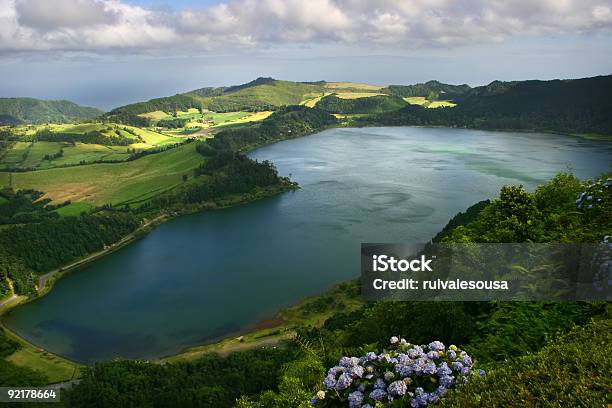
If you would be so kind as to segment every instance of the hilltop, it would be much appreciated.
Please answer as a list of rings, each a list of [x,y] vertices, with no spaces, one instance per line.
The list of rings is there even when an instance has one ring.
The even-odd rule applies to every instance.
[[[103,114],[103,111],[95,108],[81,106],[69,101],[63,100],[56,101],[35,99],[36,98],[0,98],[0,125],[6,124],[13,125],[26,123],[31,124],[56,123],[70,123],[85,120],[92,119]]]

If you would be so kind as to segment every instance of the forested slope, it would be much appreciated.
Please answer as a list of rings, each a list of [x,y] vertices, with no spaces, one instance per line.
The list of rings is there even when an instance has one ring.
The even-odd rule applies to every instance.
[[[95,118],[103,113],[101,110],[94,108],[81,106],[65,100],[55,101],[42,100],[31,98],[0,98],[0,125],[5,124],[13,125],[23,123],[39,124],[46,123],[68,123]]]
[[[590,78],[570,80],[536,81],[521,81],[509,83],[496,82],[484,87],[475,88],[452,99],[459,105],[452,108],[442,108],[431,110],[412,105],[393,112],[384,113],[374,118],[362,119],[363,124],[400,125],[419,125],[484,128],[489,129],[508,129],[553,131],[569,133],[589,133],[612,134],[612,101],[609,96],[612,91],[612,75]]]

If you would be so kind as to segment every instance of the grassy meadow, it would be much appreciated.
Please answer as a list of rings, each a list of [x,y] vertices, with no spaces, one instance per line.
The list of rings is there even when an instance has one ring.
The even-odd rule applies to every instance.
[[[349,89],[369,91],[378,91],[386,87],[383,86],[363,83],[347,82],[328,82],[325,84],[325,88],[332,89]]]
[[[133,204],[145,201],[182,183],[182,176],[186,174],[190,177],[193,169],[202,162],[202,157],[196,152],[194,144],[187,144],[177,148],[143,157],[136,160],[120,163],[103,163],[80,166],[50,169],[28,172],[15,172],[10,176],[11,188],[16,189],[33,189],[45,192],[45,197],[52,199],[54,203],[62,203],[68,200],[93,205],[99,205],[110,203],[114,205]],[[0,181],[4,187],[10,182],[7,173],[0,172]],[[79,212],[88,208],[82,207],[67,207],[63,212]]]
[[[429,101],[426,97],[419,96],[417,97],[407,97],[403,98],[407,103],[415,105],[419,105],[428,108],[451,107],[457,106],[456,104],[450,101],[446,100]]]
[[[0,159],[1,167],[8,168],[35,169],[44,169],[88,163],[99,161],[118,161],[127,159],[132,151],[149,149],[179,142],[183,139],[151,130],[124,125],[95,123],[73,124],[58,124],[34,126],[30,125],[18,127],[11,129],[11,133],[17,136],[21,136],[24,140],[11,143],[5,151],[0,153]],[[124,146],[115,145],[60,141],[49,141],[31,140],[38,131],[48,130],[53,133],[62,134],[81,135],[91,132],[100,132],[101,135],[110,137],[119,135],[134,142]]]

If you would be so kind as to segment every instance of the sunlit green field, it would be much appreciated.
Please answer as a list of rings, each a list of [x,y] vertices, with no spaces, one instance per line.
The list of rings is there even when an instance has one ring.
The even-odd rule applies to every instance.
[[[339,98],[344,99],[355,99],[360,98],[371,97],[380,95],[384,95],[385,94],[374,92],[338,92],[334,94]]]
[[[55,212],[64,217],[69,216],[78,216],[83,213],[87,213],[95,207],[94,205],[83,202],[74,202],[62,207],[58,208]]]
[[[334,89],[349,89],[369,91],[376,91],[385,87],[383,86],[363,83],[347,82],[328,82],[325,84],[325,88]]]
[[[429,108],[449,107],[453,107],[457,105],[450,101],[446,100],[430,101],[425,97],[406,97],[402,99],[411,104],[418,105]]]
[[[193,169],[202,162],[202,158],[195,150],[195,144],[189,144],[160,153],[152,154],[132,161],[120,163],[104,163],[26,172],[13,172],[11,186],[15,189],[35,189],[46,193],[45,197],[52,199],[54,203],[62,203],[68,201],[100,205],[108,203],[115,205],[139,203],[181,184],[183,175],[191,176]],[[0,181],[4,187],[9,181],[8,174],[0,172]],[[64,209],[64,211],[80,211],[81,208]]]
[[[89,123],[75,125],[67,124],[62,125],[28,126],[18,127],[11,130],[14,135],[23,136],[25,141],[38,131],[45,129],[58,133],[82,134],[96,130],[104,135],[120,135],[135,142],[125,146],[107,145],[84,143],[78,142],[74,143],[58,141],[33,141],[14,142],[0,158],[0,168],[42,169],[100,161],[119,161],[127,159],[131,151],[148,149],[184,141],[183,139],[170,135],[126,125]]]

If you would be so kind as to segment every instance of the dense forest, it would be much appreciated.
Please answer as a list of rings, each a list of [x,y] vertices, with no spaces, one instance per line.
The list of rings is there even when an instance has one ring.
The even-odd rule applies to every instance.
[[[46,123],[71,123],[77,121],[92,119],[104,113],[96,108],[84,107],[68,101],[49,101],[30,98],[0,98],[0,125],[15,125],[23,123],[41,124]]]
[[[296,357],[296,351],[287,348],[279,349],[266,348],[257,350],[238,352],[224,358],[213,353],[190,363],[158,364],[149,362],[121,361],[99,364],[87,370],[77,389],[66,394],[65,405],[80,407],[231,407],[241,395],[253,395],[263,389],[276,389],[279,376],[285,363]]]
[[[357,120],[357,124],[369,125],[373,124],[398,126],[403,125],[463,127],[490,129],[507,129],[553,131],[572,133],[589,133],[612,134],[612,100],[608,97],[612,91],[612,76],[601,76],[587,79],[542,81],[524,81],[512,83],[495,82],[485,87],[475,88],[453,99],[458,105],[452,108],[427,109],[414,105],[407,106],[399,110]]]
[[[391,85],[387,87],[389,94],[400,97],[410,97],[421,96],[425,97],[429,100],[436,100],[441,98],[446,99],[454,99],[465,94],[471,90],[470,86],[465,84],[461,85],[450,85],[433,80],[425,83],[421,83],[412,85]]]
[[[42,199],[43,193],[35,190],[20,190],[16,192],[9,188],[0,189],[0,225],[9,224],[16,224],[37,223],[49,219],[55,219],[60,217],[54,210],[58,207],[49,204],[51,200],[47,199]]]
[[[3,296],[9,293],[7,278],[12,282],[15,293],[20,294],[33,294],[38,275],[60,267],[89,254],[100,251],[105,247],[116,242],[136,229],[139,224],[135,217],[129,213],[106,210],[93,215],[82,215],[78,217],[50,218],[38,223],[22,224],[13,225],[0,229],[0,272],[4,278],[0,282],[0,290]]]
[[[208,356],[195,362],[160,366],[154,364],[118,361],[97,365],[88,370],[82,383],[68,393],[68,406],[116,406],[120,405],[163,406],[159,401],[176,401],[197,406],[232,407],[240,394],[237,406],[242,408],[305,407],[320,387],[326,371],[343,356],[359,355],[369,351],[380,352],[391,336],[404,333],[415,344],[426,344],[433,340],[458,345],[469,352],[477,366],[486,369],[487,375],[449,394],[441,406],[471,406],[482,400],[489,407],[507,407],[520,402],[521,406],[537,406],[543,397],[547,397],[551,407],[574,406],[603,406],[608,399],[611,382],[605,373],[609,372],[612,347],[610,327],[610,305],[604,302],[401,302],[379,301],[365,304],[355,312],[335,314],[321,328],[307,327],[299,328],[297,338],[277,349],[251,351],[224,358]],[[612,226],[610,180],[602,178],[594,182],[581,182],[569,174],[561,174],[531,194],[519,186],[504,186],[498,199],[479,203],[450,221],[437,238],[444,242],[600,242]],[[250,378],[251,369],[262,364],[272,364],[269,370]],[[583,206],[576,202],[576,197],[581,197],[591,203]],[[203,381],[185,380],[185,372]],[[258,387],[251,387],[254,381],[262,381]],[[146,384],[162,384],[152,388]]]
[[[351,99],[346,99],[340,98],[332,94],[321,99],[316,106],[319,109],[334,113],[347,114],[374,114],[394,111],[403,108],[409,104],[400,97],[381,95]]]

